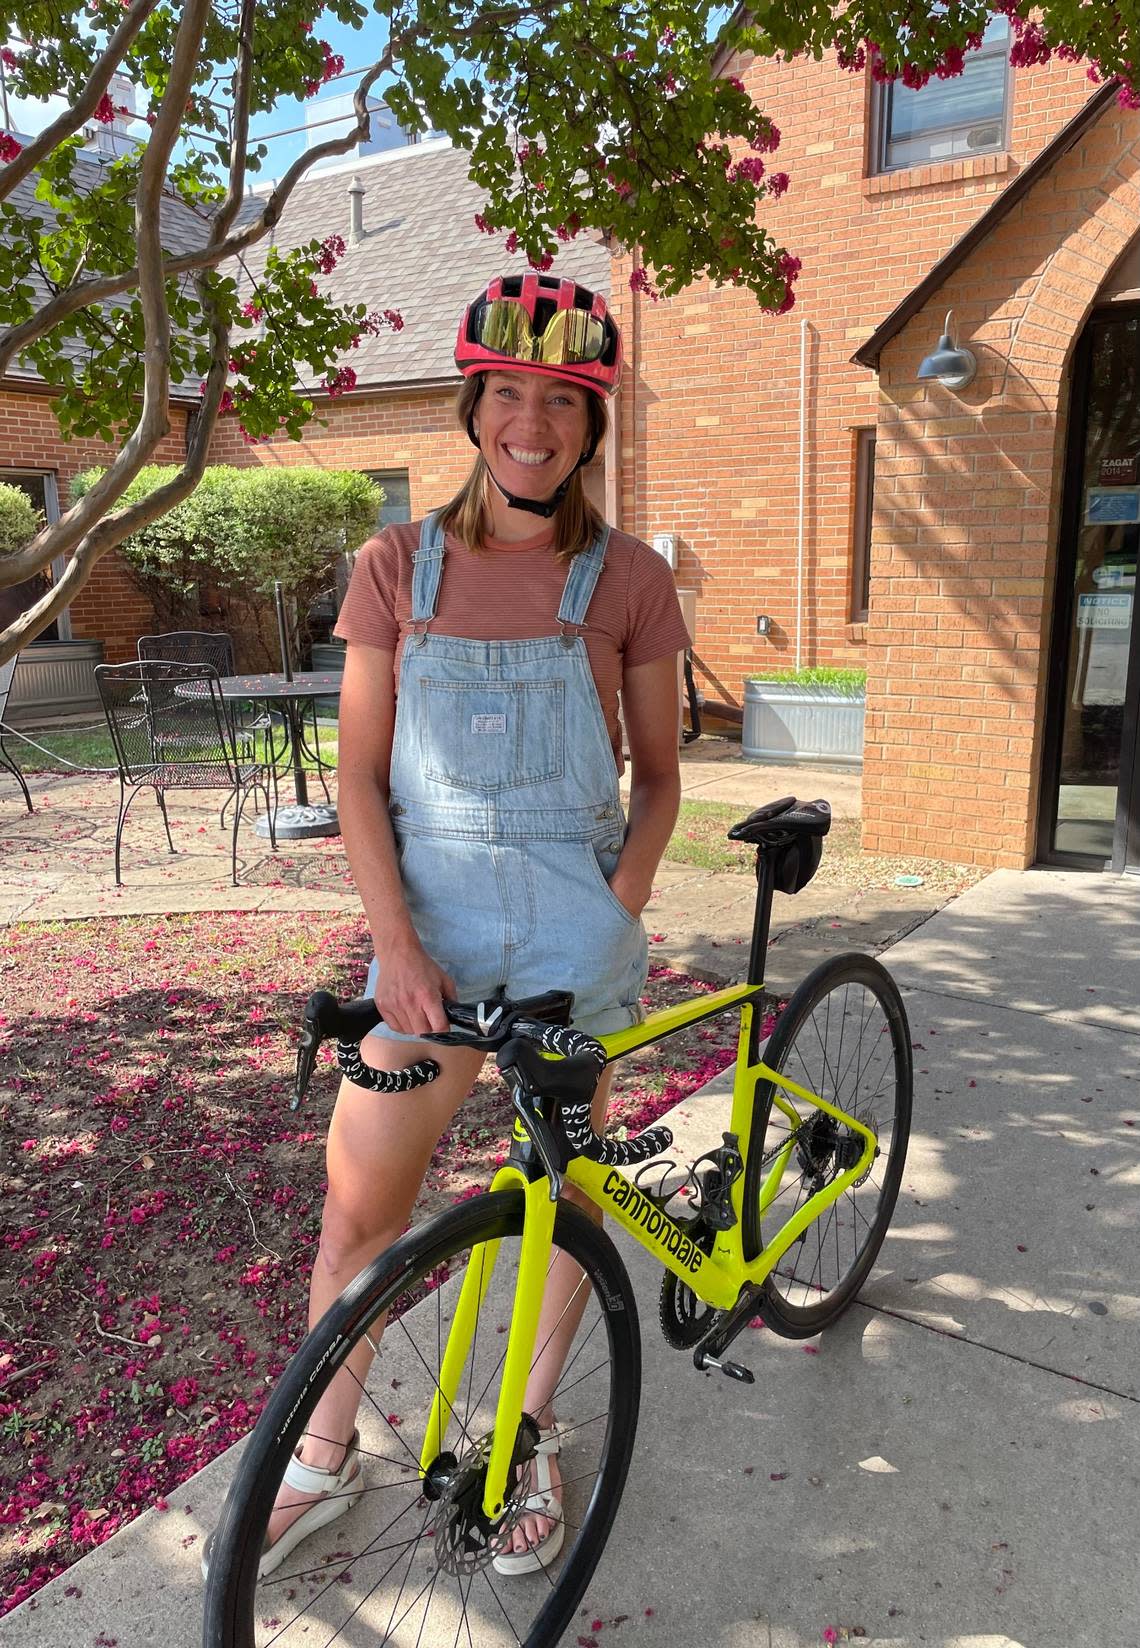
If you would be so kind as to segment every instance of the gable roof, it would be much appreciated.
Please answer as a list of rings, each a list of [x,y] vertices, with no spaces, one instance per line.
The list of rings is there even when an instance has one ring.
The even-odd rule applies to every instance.
[[[1039,179],[1076,143],[1116,98],[1120,82],[1113,80],[1101,85],[1084,106],[994,200],[986,210],[895,308],[851,357],[852,362],[877,371],[883,349],[925,305],[932,296],[1023,198]]]
[[[164,195],[161,205],[162,237],[164,248],[176,255],[195,250],[207,241],[210,228],[208,211],[196,212],[181,200]],[[33,172],[19,182],[7,198],[6,204],[24,219],[37,219],[49,230],[54,228],[57,215],[53,207],[36,198],[37,175]],[[81,152],[74,159],[72,178],[78,189],[89,194],[98,183],[106,163],[89,152]],[[34,389],[44,385],[44,380],[35,366],[17,355],[7,370],[4,381]],[[25,281],[34,289],[34,300],[38,306],[48,301],[54,292],[37,267],[26,271]],[[192,384],[171,384],[171,398],[200,400],[197,377]],[[76,360],[84,358],[87,350],[80,340],[72,339],[65,346],[65,353]],[[121,307],[130,301],[130,293],[104,301],[107,308]]]
[[[362,303],[371,309],[396,308],[404,318],[404,330],[364,336],[346,360],[357,373],[357,389],[455,386],[459,378],[453,360],[456,327],[464,307],[493,275],[527,271],[525,254],[507,255],[502,235],[488,236],[475,229],[474,216],[486,208],[485,196],[468,175],[469,154],[443,139],[413,145],[308,174],[292,193],[271,240],[284,249],[338,233],[347,247],[335,270],[319,284],[336,303]],[[608,296],[611,283],[611,254],[595,237],[584,234],[559,250],[552,269]],[[357,175],[364,186],[362,240],[349,244],[349,187]],[[246,269],[255,277],[263,267],[270,236],[245,255]],[[247,217],[261,208],[257,194],[242,209]]]

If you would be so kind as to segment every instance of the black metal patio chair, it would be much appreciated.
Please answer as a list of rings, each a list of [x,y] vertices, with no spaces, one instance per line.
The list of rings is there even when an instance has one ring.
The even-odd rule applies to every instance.
[[[0,667],[0,765],[14,776],[21,787],[29,814],[34,811],[28,787],[15,757],[9,752],[4,743],[5,728],[4,719],[19,656],[18,654]]]
[[[244,807],[251,790],[263,792],[270,823],[271,846],[277,850],[267,764],[256,759],[252,744],[239,739],[221,694],[218,671],[208,663],[143,660],[121,664],[96,666],[95,675],[115,749],[120,781],[120,802],[115,841],[115,880],[121,882],[121,841],[126,815],[138,791],[152,787],[164,822],[169,849],[174,852],[166,806],[167,789],[224,789],[234,806],[231,857],[233,885],[237,886],[237,838]]]

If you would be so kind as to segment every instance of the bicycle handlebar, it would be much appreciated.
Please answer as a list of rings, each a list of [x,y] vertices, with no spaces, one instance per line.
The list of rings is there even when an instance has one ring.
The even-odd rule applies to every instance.
[[[511,1043],[520,1041],[557,1055],[563,1064],[550,1063],[550,1091],[560,1098],[559,1119],[572,1151],[602,1165],[621,1167],[639,1164],[669,1147],[673,1135],[664,1127],[649,1128],[635,1140],[604,1139],[593,1130],[590,1100],[608,1056],[600,1042],[566,1023],[574,999],[570,993],[553,991],[518,1002],[501,999],[477,1004],[443,1003],[452,1030],[424,1035],[423,1041],[469,1046],[507,1056],[499,1060],[500,1069],[514,1078],[522,1091],[541,1096],[545,1089],[539,1072],[532,1068],[523,1074],[511,1054]],[[326,991],[317,991],[308,999],[298,1048],[296,1078],[291,1108],[298,1108],[310,1080],[321,1041],[335,1035],[339,1067],[350,1082],[366,1090],[385,1093],[406,1092],[436,1080],[441,1070],[435,1059],[421,1059],[397,1071],[382,1071],[366,1064],[360,1056],[360,1042],[383,1021],[381,1013],[369,997],[340,1002]]]

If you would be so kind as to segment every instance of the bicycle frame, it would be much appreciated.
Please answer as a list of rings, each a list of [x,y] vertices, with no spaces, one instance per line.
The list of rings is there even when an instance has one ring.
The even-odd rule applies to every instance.
[[[793,1125],[787,1142],[776,1155],[760,1189],[761,1218],[774,1201],[794,1146],[794,1130],[801,1118],[787,1094],[828,1114],[863,1137],[860,1159],[800,1206],[751,1261],[743,1251],[743,1173],[737,1176],[730,1193],[736,1222],[718,1235],[711,1256],[691,1241],[683,1227],[620,1172],[579,1157],[569,1163],[565,1176],[708,1305],[725,1311],[736,1304],[743,1288],[760,1286],[792,1243],[871,1167],[878,1138],[862,1121],[768,1067],[758,1055],[757,1015],[762,986],[744,983],[654,1013],[640,1024],[599,1038],[611,1060],[736,1005],[740,1019],[730,1124],[743,1160],[747,1158],[756,1088],[762,1080],[774,1084],[773,1101]],[[526,1203],[518,1276],[485,1486],[483,1509],[492,1520],[502,1514],[535,1344],[553,1236],[555,1209],[546,1175],[527,1173],[512,1159],[495,1174],[491,1193],[522,1189]],[[469,1354],[475,1322],[494,1269],[496,1242],[473,1249],[465,1272],[424,1437],[420,1468],[425,1473],[444,1445],[462,1370]]]

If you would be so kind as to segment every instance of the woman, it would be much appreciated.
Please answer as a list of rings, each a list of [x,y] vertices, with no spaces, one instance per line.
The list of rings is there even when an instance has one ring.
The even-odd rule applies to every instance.
[[[425,523],[388,528],[361,548],[336,630],[349,645],[340,702],[338,804],[346,845],[377,953],[368,982],[385,1023],[362,1047],[367,1063],[393,1070],[429,1054],[442,1068],[437,1080],[410,1099],[341,1086],[328,1137],[328,1191],[309,1304],[312,1324],[359,1271],[404,1230],[436,1142],[467,1094],[484,1058],[470,1049],[415,1044],[415,1036],[448,1029],[443,1003],[566,988],[575,991],[575,1025],[595,1035],[636,1023],[648,964],[641,918],[679,804],[676,659],[688,641],[668,566],[645,545],[607,528],[584,496],[580,472],[605,437],[605,400],[621,378],[621,339],[602,298],[567,280],[531,274],[494,280],[463,314],[454,358],[465,379],[458,415],[479,455],[459,495]],[[330,1384],[285,1480],[261,1569],[266,1573],[303,1537],[350,1506],[363,1484],[353,1428],[368,1354]],[[555,1263],[543,1308],[555,1330],[541,1332],[525,1406],[543,1430],[526,1514],[494,1564],[502,1573],[529,1572],[552,1561],[562,1542],[556,1436],[550,1400],[575,1324],[573,1266]],[[628,824],[619,801],[618,689],[633,766]],[[608,1080],[599,1087],[595,1122],[604,1114]]]

